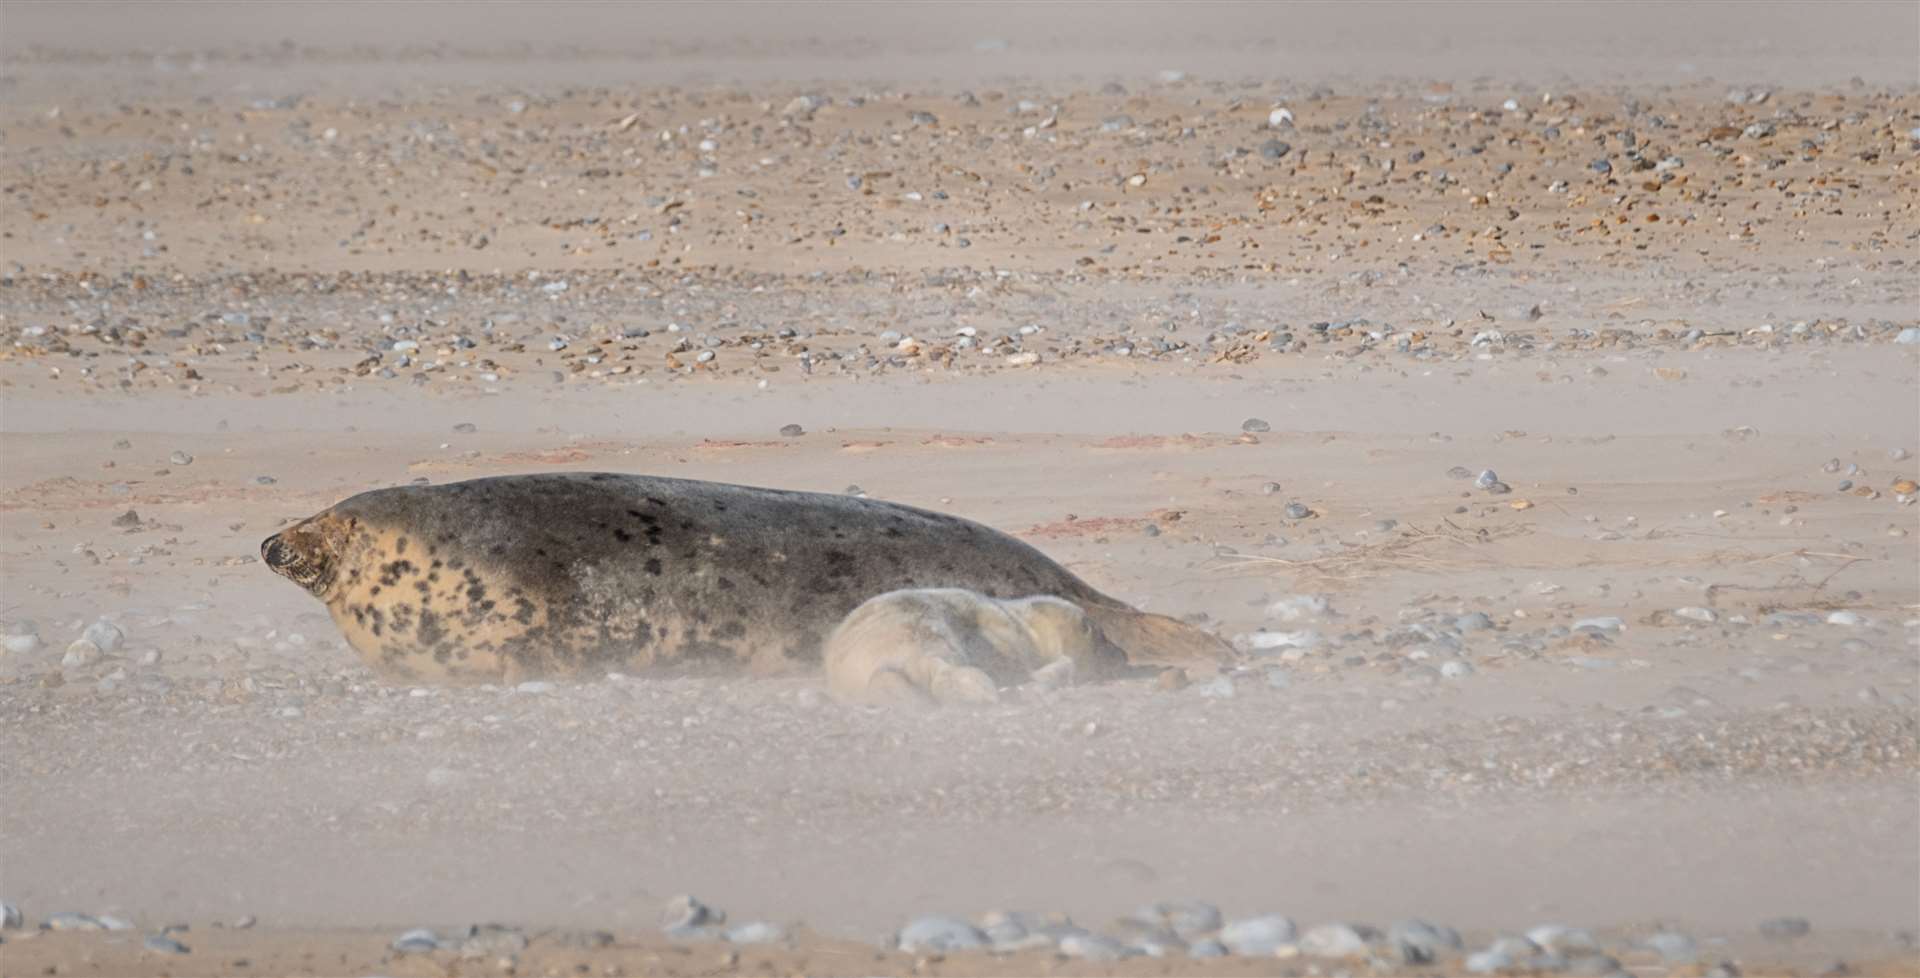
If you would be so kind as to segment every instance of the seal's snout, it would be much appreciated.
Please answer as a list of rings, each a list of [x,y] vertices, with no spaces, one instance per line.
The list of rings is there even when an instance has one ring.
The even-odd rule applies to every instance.
[[[260,550],[262,561],[275,572],[318,595],[328,584],[327,566],[329,562],[323,557],[311,552],[312,539],[297,528],[268,537],[261,543]]]
[[[276,534],[265,539],[260,546],[261,557],[266,564],[277,572],[286,573],[286,569],[298,561],[298,555],[284,540],[281,534]]]

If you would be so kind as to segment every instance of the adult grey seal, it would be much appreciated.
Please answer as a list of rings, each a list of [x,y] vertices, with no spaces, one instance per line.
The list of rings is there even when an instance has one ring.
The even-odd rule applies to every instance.
[[[996,599],[1050,594],[1078,606],[1106,640],[1133,663],[1221,661],[1230,654],[1219,638],[1173,619],[1139,611],[1099,592],[1034,548],[1005,534],[961,518],[879,500],[660,477],[605,473],[556,473],[372,490],[352,497],[263,541],[264,562],[323,601],[350,644],[374,670],[393,679],[486,682],[621,672],[725,670],[772,674],[819,670],[824,639],[852,610],[873,596],[900,589],[962,588]]]

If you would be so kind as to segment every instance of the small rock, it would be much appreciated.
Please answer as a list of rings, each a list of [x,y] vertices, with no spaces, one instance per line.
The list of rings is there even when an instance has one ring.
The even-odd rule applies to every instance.
[[[1478,474],[1474,481],[1475,487],[1486,491],[1501,481],[1493,469],[1485,469]]]
[[[900,950],[910,953],[934,952],[939,953],[977,949],[987,946],[988,942],[984,934],[966,921],[942,915],[930,915],[915,919],[899,932],[896,943]]]
[[[1272,956],[1281,946],[1292,944],[1297,932],[1294,922],[1285,916],[1275,914],[1239,920],[1226,924],[1217,935],[1218,941],[1234,954],[1245,956]]]
[[[1199,959],[1214,958],[1227,956],[1229,952],[1228,948],[1218,940],[1207,939],[1189,944],[1188,957]]]
[[[1896,337],[1895,342],[1899,344],[1908,345],[1920,344],[1920,327],[1907,327],[1902,329]]]
[[[121,648],[125,640],[124,632],[117,626],[105,620],[98,620],[88,626],[83,632],[82,638],[96,646],[102,653],[113,654]]]
[[[1163,670],[1156,679],[1156,688],[1164,692],[1174,692],[1185,688],[1191,683],[1184,669],[1175,667]]]
[[[785,437],[798,437],[806,433],[804,429],[800,424],[788,424],[782,426],[779,430],[780,434]]]
[[[1191,941],[1202,935],[1212,933],[1221,927],[1223,920],[1220,910],[1212,904],[1199,901],[1166,901],[1152,904],[1135,911],[1134,919],[1167,928],[1183,940]]]
[[[141,524],[141,519],[135,510],[130,509],[111,520],[111,525],[117,528],[138,528]]]
[[[785,929],[773,923],[762,921],[755,921],[729,928],[724,934],[724,939],[733,944],[752,944],[775,943],[785,940],[786,935]]]
[[[1474,479],[1474,473],[1469,469],[1463,466],[1456,465],[1448,469],[1446,473],[1447,477],[1454,479]]]
[[[1241,431],[1249,433],[1260,433],[1269,432],[1271,428],[1270,424],[1265,420],[1258,418],[1248,418],[1241,424]]]
[[[1277,161],[1285,157],[1292,149],[1291,145],[1277,138],[1265,140],[1260,147],[1259,151],[1262,158],[1271,161]]]
[[[1525,935],[1528,941],[1546,951],[1563,954],[1593,953],[1599,951],[1599,944],[1589,931],[1556,924],[1543,924],[1528,930]]]
[[[1265,482],[1261,488],[1261,494],[1269,496],[1274,495],[1282,491],[1282,487],[1280,483],[1276,482]]]
[[[18,907],[10,903],[0,902],[0,929],[9,930],[17,930],[24,928],[24,915]]]
[[[1714,610],[1704,607],[1688,606],[1675,609],[1673,613],[1676,617],[1706,623],[1717,622],[1718,616]]]
[[[493,959],[512,956],[524,951],[528,944],[527,938],[519,930],[496,924],[471,925],[457,943],[458,952],[462,958],[470,960]]]
[[[1323,618],[1331,613],[1330,600],[1326,596],[1301,594],[1280,598],[1269,604],[1265,610],[1266,617],[1283,622],[1295,622]]]
[[[1806,936],[1811,932],[1811,924],[1806,918],[1794,917],[1779,917],[1761,921],[1757,928],[1761,935],[1772,940],[1791,940]]]
[[[0,648],[13,655],[26,655],[38,651],[42,642],[32,621],[17,621],[7,626],[5,635],[0,638]]]
[[[1838,610],[1829,614],[1825,620],[1828,624],[1852,627],[1862,625],[1865,621],[1864,617],[1857,613],[1849,610]]]
[[[1624,627],[1624,620],[1616,616],[1597,616],[1576,620],[1572,626],[1572,631],[1578,632],[1583,630],[1610,633],[1621,631]]]
[[[1115,961],[1130,955],[1126,946],[1110,938],[1097,934],[1068,934],[1058,941],[1058,950],[1067,957],[1093,961]]]
[[[1681,933],[1669,931],[1660,931],[1650,936],[1643,942],[1645,946],[1659,954],[1664,961],[1673,964],[1693,963],[1697,956],[1697,947],[1695,941],[1689,936]]]
[[[1464,963],[1465,970],[1471,974],[1491,974],[1516,968],[1516,961],[1504,951],[1488,950],[1473,953],[1467,956]]]
[[[83,637],[74,641],[67,648],[61,660],[61,667],[67,669],[84,668],[100,661],[104,657],[99,647]]]
[[[1284,514],[1288,519],[1297,520],[1307,519],[1314,515],[1313,511],[1304,504],[1298,502],[1288,503],[1284,510]]]
[[[189,954],[191,949],[169,936],[162,934],[147,936],[143,942],[143,948],[150,951],[169,954]]]
[[[1454,622],[1454,627],[1459,631],[1464,633],[1491,629],[1495,626],[1493,620],[1485,613],[1476,611],[1457,617]]]
[[[1474,674],[1474,668],[1468,663],[1462,660],[1448,660],[1440,665],[1438,671],[1442,677],[1450,679],[1459,679],[1468,677]]]
[[[1299,942],[1300,951],[1310,956],[1325,958],[1351,958],[1363,956],[1368,952],[1369,942],[1361,928],[1345,924],[1327,924],[1313,927],[1303,935]]]
[[[1463,946],[1459,934],[1451,928],[1432,924],[1419,920],[1397,921],[1388,928],[1387,939],[1396,949],[1401,960],[1408,964],[1422,964],[1432,962],[1445,952],[1458,950]]]
[[[691,895],[681,894],[670,899],[661,912],[660,921],[661,929],[671,935],[675,936],[723,924],[726,918],[725,914],[706,905]]]
[[[194,460],[194,456],[186,452],[176,450],[170,454],[169,459],[170,464],[178,466],[186,466],[192,464]]]
[[[538,695],[551,692],[557,688],[554,683],[542,680],[530,680],[519,683],[515,688],[516,692],[528,695]]]
[[[94,931],[107,929],[101,920],[91,915],[75,912],[62,911],[48,915],[42,923],[42,928],[59,931]]]
[[[417,928],[405,932],[389,944],[390,949],[398,953],[406,954],[417,953],[430,953],[440,949],[441,941],[431,929]]]

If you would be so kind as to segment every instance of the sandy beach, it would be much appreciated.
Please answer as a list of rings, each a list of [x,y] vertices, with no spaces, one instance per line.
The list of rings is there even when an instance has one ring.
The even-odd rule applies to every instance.
[[[1920,11],[1910,5],[936,5],[62,5],[0,3],[0,898],[22,915],[0,932],[0,973],[11,975],[1401,974],[1920,974],[1920,486]],[[633,472],[874,497],[965,516],[1026,540],[1115,598],[1210,629],[1238,650],[1228,668],[1011,695],[999,706],[914,712],[838,704],[818,680],[614,676],[526,686],[414,687],[384,683],[357,660],[319,603],[260,564],[261,538],[364,489],[554,470]],[[673,931],[661,908],[683,893],[727,914]],[[1177,923],[1164,901],[1203,901],[1221,920]]]

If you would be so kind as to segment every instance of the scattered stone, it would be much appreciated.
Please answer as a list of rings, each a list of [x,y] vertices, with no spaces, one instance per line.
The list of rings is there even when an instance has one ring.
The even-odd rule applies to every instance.
[[[942,915],[930,915],[915,919],[899,932],[896,943],[900,950],[910,953],[944,953],[984,948],[989,943],[982,932],[964,920]]]
[[[1367,935],[1362,928],[1346,924],[1324,924],[1310,929],[1300,938],[1299,947],[1303,953],[1313,957],[1328,958],[1351,958],[1363,956],[1368,952],[1369,944]]]
[[[141,524],[141,519],[135,510],[130,509],[111,520],[111,525],[117,528],[138,528]]]
[[[1303,520],[1311,517],[1316,514],[1307,506],[1298,502],[1288,503],[1284,510],[1285,517],[1292,520]]]
[[[10,903],[0,902],[0,930],[17,930],[24,928],[24,915],[18,907]]]
[[[1275,138],[1264,141],[1259,151],[1262,158],[1271,161],[1277,161],[1283,158],[1291,151],[1292,147],[1286,142]]]
[[[1856,627],[1865,624],[1865,618],[1858,613],[1848,610],[1837,610],[1829,614],[1825,620],[1828,624],[1852,627]]]
[[[1199,937],[1219,930],[1223,922],[1222,914],[1215,905],[1199,901],[1165,901],[1142,907],[1134,913],[1133,919],[1169,929],[1182,940],[1192,941]]]
[[[1686,606],[1674,610],[1673,614],[1680,618],[1706,623],[1712,623],[1718,621],[1718,613],[1709,608],[1694,606]]]
[[[1575,632],[1586,631],[1593,631],[1610,634],[1618,632],[1624,629],[1625,623],[1622,618],[1615,616],[1599,616],[1575,620],[1571,630]]]
[[[1267,482],[1262,485],[1261,490],[1262,494],[1269,496],[1277,494],[1282,491],[1282,487],[1280,483],[1276,482]]]
[[[1189,957],[1200,959],[1223,957],[1229,955],[1229,949],[1219,941],[1212,938],[1190,943],[1188,950]]]
[[[1395,922],[1388,929],[1387,940],[1395,949],[1401,961],[1408,964],[1423,964],[1433,962],[1446,952],[1459,950],[1463,945],[1459,934],[1451,928],[1432,924],[1415,919]]]
[[[1156,688],[1164,692],[1174,692],[1184,689],[1191,683],[1185,669],[1173,667],[1162,670],[1156,680]]]
[[[1645,947],[1658,953],[1664,961],[1670,964],[1685,964],[1695,961],[1698,953],[1695,941],[1689,936],[1681,933],[1669,931],[1659,931],[1650,936],[1643,942]]]
[[[1275,914],[1244,919],[1230,922],[1220,929],[1217,938],[1231,953],[1244,956],[1272,956],[1282,945],[1289,945],[1294,941],[1297,931],[1294,922],[1285,916]]]
[[[706,905],[691,895],[681,894],[670,899],[663,909],[660,918],[660,928],[670,936],[689,936],[723,924],[726,918],[724,913]]]
[[[1493,629],[1496,625],[1491,618],[1483,612],[1476,611],[1459,616],[1454,621],[1455,629],[1464,633]]]
[[[125,644],[125,634],[116,624],[103,620],[96,620],[83,631],[82,638],[96,646],[103,654],[114,654]]]
[[[1762,936],[1772,940],[1787,941],[1806,936],[1811,932],[1811,924],[1806,918],[1796,917],[1778,917],[1761,921],[1757,928]]]
[[[10,623],[6,628],[4,636],[0,636],[0,646],[10,655],[28,655],[40,649],[41,641],[35,623],[29,620],[20,620]]]
[[[440,949],[442,945],[440,938],[430,929],[418,928],[404,932],[389,944],[390,949],[398,953],[405,954],[430,953]]]
[[[1271,428],[1270,424],[1265,420],[1258,418],[1248,418],[1241,424],[1241,431],[1249,433],[1262,433],[1269,432]]]
[[[1550,952],[1564,954],[1594,953],[1600,949],[1598,943],[1589,931],[1556,924],[1543,924],[1528,930],[1525,936],[1533,945]]]
[[[1280,598],[1269,604],[1266,609],[1266,617],[1283,622],[1294,622],[1320,619],[1331,614],[1330,600],[1326,596],[1301,594]]]
[[[184,451],[175,450],[169,455],[169,463],[178,466],[184,466],[191,465],[194,460],[194,456]]]
[[[106,925],[99,919],[92,915],[82,913],[62,911],[53,913],[47,916],[41,924],[44,929],[59,931],[92,931],[107,930]]]
[[[779,430],[780,434],[785,437],[798,437],[805,434],[804,428],[798,424],[791,423],[782,426]]]
[[[104,657],[101,649],[94,643],[84,638],[77,639],[68,646],[61,660],[61,668],[70,669],[84,668],[98,663]]]
[[[1452,679],[1459,679],[1468,677],[1474,674],[1475,670],[1470,664],[1465,661],[1456,659],[1446,661],[1440,665],[1438,671],[1443,678]]]
[[[738,945],[774,943],[784,941],[786,937],[785,929],[773,923],[762,921],[753,921],[730,928],[724,932],[724,939],[730,943]]]
[[[1234,697],[1235,693],[1235,687],[1231,677],[1221,675],[1195,687],[1195,691],[1200,697],[1221,699]]]
[[[159,953],[184,955],[190,953],[190,948],[169,936],[162,934],[157,934],[146,937],[143,942],[143,949]]]
[[[1061,938],[1058,943],[1059,952],[1068,957],[1092,961],[1113,961],[1130,956],[1129,948],[1110,938],[1096,934],[1086,933],[1082,934],[1069,934]]]

